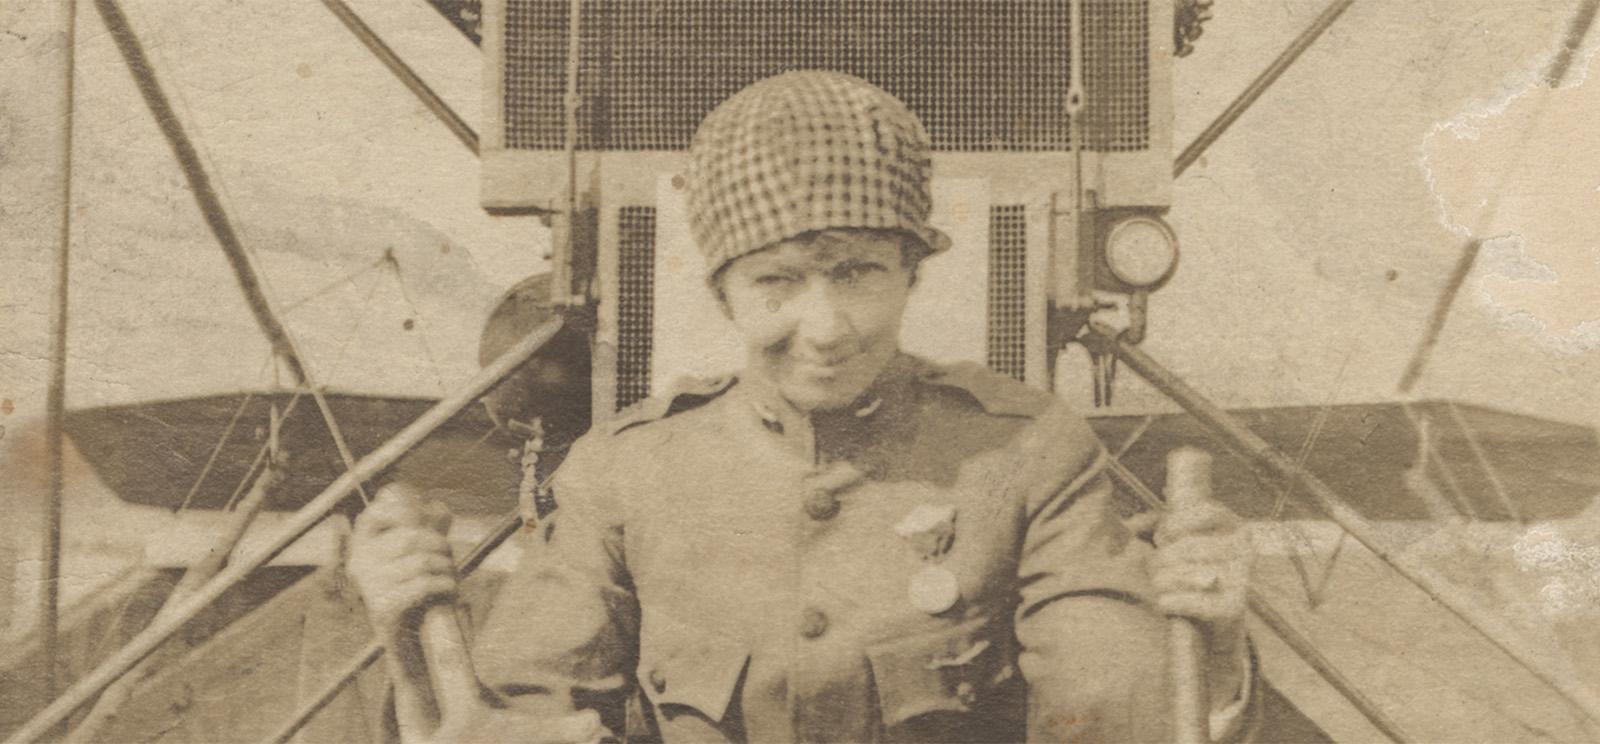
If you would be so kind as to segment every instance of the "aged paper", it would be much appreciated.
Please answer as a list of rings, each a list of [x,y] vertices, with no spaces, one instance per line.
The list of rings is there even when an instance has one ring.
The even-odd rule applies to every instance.
[[[918,267],[898,346],[932,364],[971,363],[1053,394],[1086,418],[1107,452],[1123,518],[1163,492],[1169,452],[1187,444],[1213,453],[1209,486],[1253,546],[1248,727],[1226,735],[1269,741],[1594,741],[1600,732],[1600,85],[1596,0],[998,0],[988,3],[604,0],[19,0],[0,7],[0,490],[9,504],[0,544],[0,733],[100,741],[361,741],[389,736],[390,669],[377,662],[363,594],[345,569],[355,515],[385,485],[403,483],[450,509],[454,557],[516,529],[460,586],[460,629],[474,640],[505,585],[532,570],[518,561],[562,496],[540,488],[579,434],[642,399],[645,419],[667,419],[747,383],[681,381],[740,372],[749,327],[710,291],[692,220],[687,135],[712,104],[773,71],[833,65],[901,97],[932,133],[931,224],[955,246]],[[791,689],[796,737],[839,737],[805,716],[874,721],[866,740],[1093,730],[1072,714],[1019,730],[970,724],[1021,665],[981,666],[1019,640],[1003,619],[998,635],[917,662],[911,686],[892,653],[865,641],[848,663],[877,670],[870,696]],[[728,740],[761,740],[760,653],[730,671],[713,643],[670,654],[709,661],[654,679],[650,590],[640,584],[645,640],[626,633],[627,730],[673,736],[672,719],[695,716]],[[893,602],[956,628],[978,616],[975,589],[931,567],[980,520],[964,508],[904,534],[878,528],[840,581],[898,575],[882,545],[931,544],[893,587]],[[1158,265],[1172,235],[1177,266],[1143,290],[1106,257],[1113,226],[1147,217]],[[607,450],[616,494],[685,465],[662,444]],[[820,642],[890,629],[808,606],[771,621]],[[582,11],[573,155],[566,153],[564,25],[573,6]],[[567,325],[531,367],[494,359],[557,314]],[[1077,341],[1094,298],[1134,356]],[[863,451],[982,438],[969,428],[879,435]],[[749,549],[738,511],[691,502],[730,550]],[[794,513],[842,527],[853,513],[796,488]],[[769,488],[710,459],[698,471],[722,493]],[[881,470],[973,472],[920,453]],[[883,503],[935,499],[895,481]],[[529,645],[571,629],[534,628]],[[735,463],[754,435],[718,455]],[[730,578],[727,596],[761,595]],[[877,599],[837,590],[851,607]],[[297,722],[330,689],[332,702]]]

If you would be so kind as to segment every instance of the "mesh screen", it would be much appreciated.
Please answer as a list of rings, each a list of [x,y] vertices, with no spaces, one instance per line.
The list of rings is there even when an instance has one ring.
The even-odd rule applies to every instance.
[[[987,363],[990,369],[1020,380],[1024,380],[1026,363],[1026,295],[1026,218],[1024,205],[994,205],[990,211],[987,313]]]
[[[619,410],[650,395],[650,364],[653,341],[653,328],[655,212],[654,207],[626,206],[619,209],[618,319],[615,403]]]
[[[1065,114],[1070,55],[1067,0],[814,0],[806,3],[765,0],[586,0],[582,5],[579,147],[588,150],[673,150],[686,148],[696,125],[714,105],[751,82],[790,69],[823,68],[847,71],[872,81],[904,100],[925,121],[936,149],[951,151],[1032,151],[1068,149],[1070,138]],[[1085,28],[1093,37],[1086,45],[1087,119],[1097,128],[1085,145],[1100,150],[1143,150],[1147,143],[1147,2],[1165,0],[1085,0]],[[506,0],[504,119],[506,146],[518,149],[560,149],[563,145],[563,99],[568,5],[567,0]]]
[[[1148,104],[1149,57],[1148,52],[1149,17],[1147,0],[1104,0],[1086,3],[1084,14],[1085,36],[1085,84],[1087,89],[1084,112],[1085,147],[1098,151],[1132,151],[1145,149],[1148,144],[1149,109]]]

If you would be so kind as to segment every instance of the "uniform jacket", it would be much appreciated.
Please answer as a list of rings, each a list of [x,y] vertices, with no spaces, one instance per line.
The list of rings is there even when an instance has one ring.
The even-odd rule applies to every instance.
[[[646,402],[581,439],[555,477],[556,512],[529,532],[522,566],[507,582],[478,638],[474,655],[482,681],[511,705],[548,710],[596,706],[611,729],[637,741],[695,742],[1169,741],[1164,620],[1148,607],[1147,543],[1133,536],[1114,512],[1103,447],[1083,419],[1049,395],[975,366],[938,366],[901,355],[853,409],[807,416],[793,410],[758,380],[719,379]],[[1237,732],[1245,703],[1212,724]]]

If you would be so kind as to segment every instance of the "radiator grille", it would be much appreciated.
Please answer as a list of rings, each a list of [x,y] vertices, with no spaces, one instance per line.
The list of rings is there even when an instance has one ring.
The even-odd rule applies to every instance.
[[[990,211],[987,313],[987,363],[990,369],[1020,380],[1024,380],[1026,364],[1026,218],[1024,205],[994,205]]]
[[[615,401],[619,410],[650,395],[651,356],[653,341],[653,305],[654,297],[655,207],[626,206],[619,209],[618,294],[618,316]]]
[[[803,3],[768,0],[586,0],[582,5],[579,148],[609,150],[673,150],[686,148],[697,124],[715,104],[751,82],[791,68],[829,68],[860,75],[899,96],[923,118],[937,149],[955,151],[1038,151],[1067,149],[1071,144],[1065,115],[1070,56],[1067,0],[815,0]],[[1165,0],[1085,0],[1085,29],[1094,36],[1086,45],[1087,118],[1098,128],[1084,143],[1099,150],[1140,150],[1148,145],[1147,103],[1148,2]],[[516,149],[560,149],[562,145],[568,0],[507,0],[503,109],[506,146]]]
[[[1085,145],[1088,149],[1105,152],[1144,150],[1148,145],[1149,119],[1149,57],[1148,53],[1149,23],[1148,0],[1102,0],[1102,3],[1087,2],[1084,15],[1085,35],[1085,84],[1088,89],[1084,112]],[[1090,12],[1099,4],[1101,12]]]

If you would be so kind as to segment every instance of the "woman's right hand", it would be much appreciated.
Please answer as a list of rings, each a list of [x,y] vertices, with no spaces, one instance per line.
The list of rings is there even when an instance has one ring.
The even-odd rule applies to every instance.
[[[457,588],[454,566],[446,536],[451,520],[450,511],[440,503],[427,501],[404,485],[392,484],[382,489],[356,520],[345,569],[365,602],[370,622],[381,638],[390,641],[397,640],[403,630],[414,630],[423,609],[435,603],[455,601]]]

